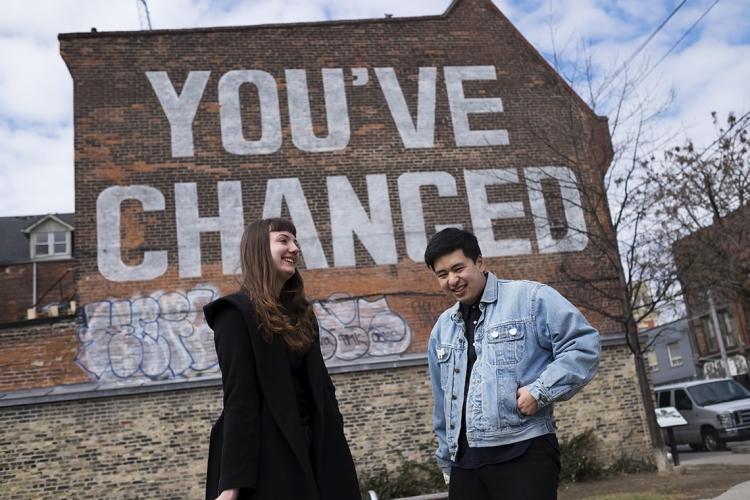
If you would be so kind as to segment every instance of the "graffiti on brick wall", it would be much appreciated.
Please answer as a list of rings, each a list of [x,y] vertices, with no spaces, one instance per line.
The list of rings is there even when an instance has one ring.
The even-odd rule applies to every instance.
[[[220,296],[219,289],[212,285],[201,285],[187,292],[170,292],[158,291],[146,296],[137,296],[130,299],[113,299],[91,303],[84,307],[83,324],[78,332],[79,344],[76,362],[96,380],[106,382],[142,382],[175,379],[186,379],[218,373],[218,364],[213,341],[213,333],[203,318],[202,307]],[[384,296],[374,301],[336,293],[326,300],[315,302],[313,306],[320,325],[321,348],[324,358],[329,365],[366,361],[372,358],[404,353],[412,343],[412,331],[404,319],[390,308]]]
[[[390,308],[385,297],[374,300],[354,297],[343,294],[334,294],[324,301],[314,303],[314,310],[320,326],[320,340],[323,357],[329,365],[338,364],[356,360],[404,353],[412,343],[412,331],[404,319]]]
[[[736,376],[746,374],[748,373],[748,364],[746,358],[742,355],[736,355],[727,357],[727,366],[730,373],[725,373],[724,365],[721,359],[704,362],[703,367],[704,375],[708,378],[721,378],[729,376]]]
[[[84,325],[78,330],[79,346],[76,362],[97,380],[108,381],[162,380],[194,377],[219,371],[213,340],[213,333],[203,319],[202,306],[219,296],[218,289],[209,285],[197,287],[187,292],[155,292],[150,295],[120,300],[114,299],[87,304],[84,308]]]

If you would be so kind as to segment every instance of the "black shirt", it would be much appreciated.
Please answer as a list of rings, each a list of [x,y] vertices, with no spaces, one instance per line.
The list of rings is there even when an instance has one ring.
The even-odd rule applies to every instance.
[[[295,396],[299,413],[303,426],[311,426],[311,422],[314,410],[314,404],[312,394],[305,363],[305,355],[298,354],[286,349],[287,356],[291,373]]]

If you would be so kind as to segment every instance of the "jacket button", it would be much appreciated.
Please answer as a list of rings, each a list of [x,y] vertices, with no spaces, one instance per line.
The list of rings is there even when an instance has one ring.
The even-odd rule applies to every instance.
[[[452,400],[456,400],[457,398],[455,394],[452,394],[451,398]]]
[[[454,373],[459,373],[460,371],[460,369],[458,368],[454,368]]]
[[[455,427],[455,425],[454,424],[450,424],[450,429],[454,429]]]

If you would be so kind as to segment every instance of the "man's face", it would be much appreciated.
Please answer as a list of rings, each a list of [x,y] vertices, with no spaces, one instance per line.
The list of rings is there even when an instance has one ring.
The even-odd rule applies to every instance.
[[[437,258],[434,263],[434,272],[438,279],[441,289],[448,295],[465,304],[472,304],[482,296],[486,281],[485,272],[485,263],[480,255],[475,263],[459,249],[450,253]]]

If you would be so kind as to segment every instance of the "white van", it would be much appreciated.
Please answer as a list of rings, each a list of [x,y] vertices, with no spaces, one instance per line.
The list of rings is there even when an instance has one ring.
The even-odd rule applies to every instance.
[[[750,391],[732,379],[713,379],[678,383],[655,387],[656,407],[675,407],[687,421],[688,425],[673,427],[676,444],[689,444],[692,450],[706,449],[710,451],[724,449],[727,441],[750,439]]]

